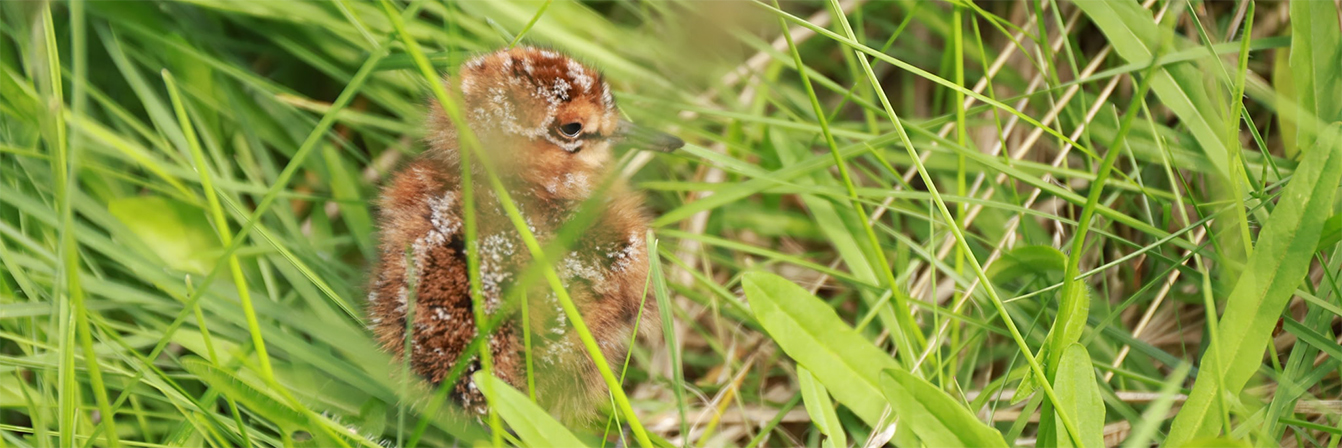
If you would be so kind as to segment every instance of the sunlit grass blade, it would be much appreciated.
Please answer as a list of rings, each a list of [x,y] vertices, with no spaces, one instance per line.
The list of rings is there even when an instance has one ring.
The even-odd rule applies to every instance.
[[[673,313],[674,309],[658,249],[660,242],[650,229],[645,238],[648,244],[649,266],[652,284],[652,290],[660,313],[665,349],[669,351],[672,373],[672,378],[677,408],[680,418],[680,434],[688,434],[688,421],[686,409],[685,384],[683,361],[681,353],[681,346],[676,336]]]

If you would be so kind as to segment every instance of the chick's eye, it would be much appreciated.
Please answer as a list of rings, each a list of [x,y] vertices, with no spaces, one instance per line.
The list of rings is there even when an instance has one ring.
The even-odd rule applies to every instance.
[[[582,129],[582,124],[578,122],[573,122],[561,125],[559,128],[560,133],[569,138],[574,138],[578,136]]]

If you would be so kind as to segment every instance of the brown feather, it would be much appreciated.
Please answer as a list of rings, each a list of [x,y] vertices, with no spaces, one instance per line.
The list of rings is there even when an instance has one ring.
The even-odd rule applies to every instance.
[[[529,322],[519,322],[513,307],[501,305],[533,259],[493,193],[483,181],[476,184],[478,244],[466,245],[462,231],[458,129],[434,102],[427,121],[429,152],[401,171],[383,190],[380,203],[381,255],[373,274],[368,309],[372,330],[384,350],[404,357],[406,310],[413,294],[414,305],[410,361],[413,371],[434,385],[443,381],[457,361],[471,363],[454,388],[453,399],[469,411],[483,414],[485,401],[468,376],[480,368],[475,355],[461,353],[477,333],[464,255],[467,247],[479,247],[482,289],[486,314],[510,313],[488,341],[495,375],[521,390],[527,388],[522,325],[530,329],[538,401],[562,419],[573,422],[589,419],[609,392],[554,295],[543,282],[526,291]],[[637,322],[641,335],[652,336],[659,330],[655,302],[645,298],[648,263],[646,245],[647,220],[640,197],[619,182],[604,191],[594,191],[609,172],[611,149],[606,139],[618,127],[618,115],[607,85],[598,73],[552,51],[517,47],[482,56],[464,64],[458,82],[444,81],[461,95],[468,124],[479,139],[488,162],[496,167],[534,234],[545,246],[591,194],[603,195],[597,217],[567,254],[550,256],[582,318],[614,369],[622,365]],[[557,127],[570,122],[582,123],[582,138],[566,138]],[[472,178],[484,179],[479,169]]]

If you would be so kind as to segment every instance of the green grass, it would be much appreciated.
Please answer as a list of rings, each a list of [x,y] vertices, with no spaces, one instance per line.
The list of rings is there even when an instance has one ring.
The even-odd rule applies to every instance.
[[[1342,161],[1342,42],[1336,1],[1055,1],[993,2],[867,1],[290,1],[88,2],[0,2],[0,420],[0,446],[400,446],[573,444],[678,447],[755,446],[1247,445],[1340,446],[1342,391],[1342,216],[1337,209]],[[365,328],[366,277],[377,240],[374,206],[380,184],[420,151],[426,99],[448,97],[432,80],[474,54],[523,43],[553,46],[605,71],[630,119],[675,133],[690,143],[676,154],[620,153],[618,171],[645,192],[654,217],[647,299],[659,303],[663,333],[601,373],[614,392],[599,425],[565,427],[503,381],[482,381],[493,412],[478,422],[449,412],[445,392],[405,378],[400,364],[378,349]],[[520,276],[555,288],[579,334],[587,333],[551,267]],[[574,235],[546,247],[527,235],[529,251],[553,253]],[[473,187],[501,188],[489,175]]]

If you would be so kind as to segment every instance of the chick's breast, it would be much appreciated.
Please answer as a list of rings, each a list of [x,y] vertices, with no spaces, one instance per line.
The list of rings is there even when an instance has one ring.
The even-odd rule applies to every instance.
[[[476,334],[475,318],[470,297],[461,220],[459,190],[454,177],[446,173],[430,161],[420,160],[398,173],[384,190],[380,205],[381,244],[378,265],[373,274],[368,309],[370,326],[382,348],[400,358],[407,353],[407,314],[413,301],[411,333],[408,343],[410,367],[417,374],[434,385],[443,381],[458,360],[469,362],[454,391],[453,399],[470,409],[483,409],[484,398],[470,380],[470,375],[481,367],[475,356],[460,356]],[[510,330],[506,324],[491,336],[491,346],[502,354],[509,352],[512,339]],[[495,373],[506,380],[512,380],[510,372],[501,370]]]
[[[414,304],[408,347],[411,370],[434,385],[444,381],[458,362],[468,363],[454,388],[453,399],[471,412],[484,412],[484,397],[469,378],[482,367],[476,353],[463,353],[477,332],[467,267],[458,178],[429,158],[401,170],[384,190],[380,213],[382,231],[381,256],[373,278],[368,307],[371,327],[384,349],[399,357],[406,355],[406,311]],[[487,339],[494,375],[520,389],[526,388],[528,354],[539,404],[566,421],[581,421],[595,414],[595,404],[609,392],[557,295],[546,282],[537,282],[522,292],[516,283],[533,262],[517,231],[490,190],[476,193],[476,211],[481,287],[484,315],[503,318]],[[646,221],[637,196],[616,193],[593,212],[597,217],[580,235],[569,250],[551,260],[563,287],[612,369],[619,372],[636,332],[648,337],[658,330],[655,304],[645,295],[647,279]],[[530,199],[522,192],[512,192],[529,228],[544,246],[573,215],[572,204]],[[527,321],[521,321],[518,304],[529,309]],[[522,327],[530,331],[531,346],[525,346]],[[513,299],[510,307],[501,307],[505,296]]]

